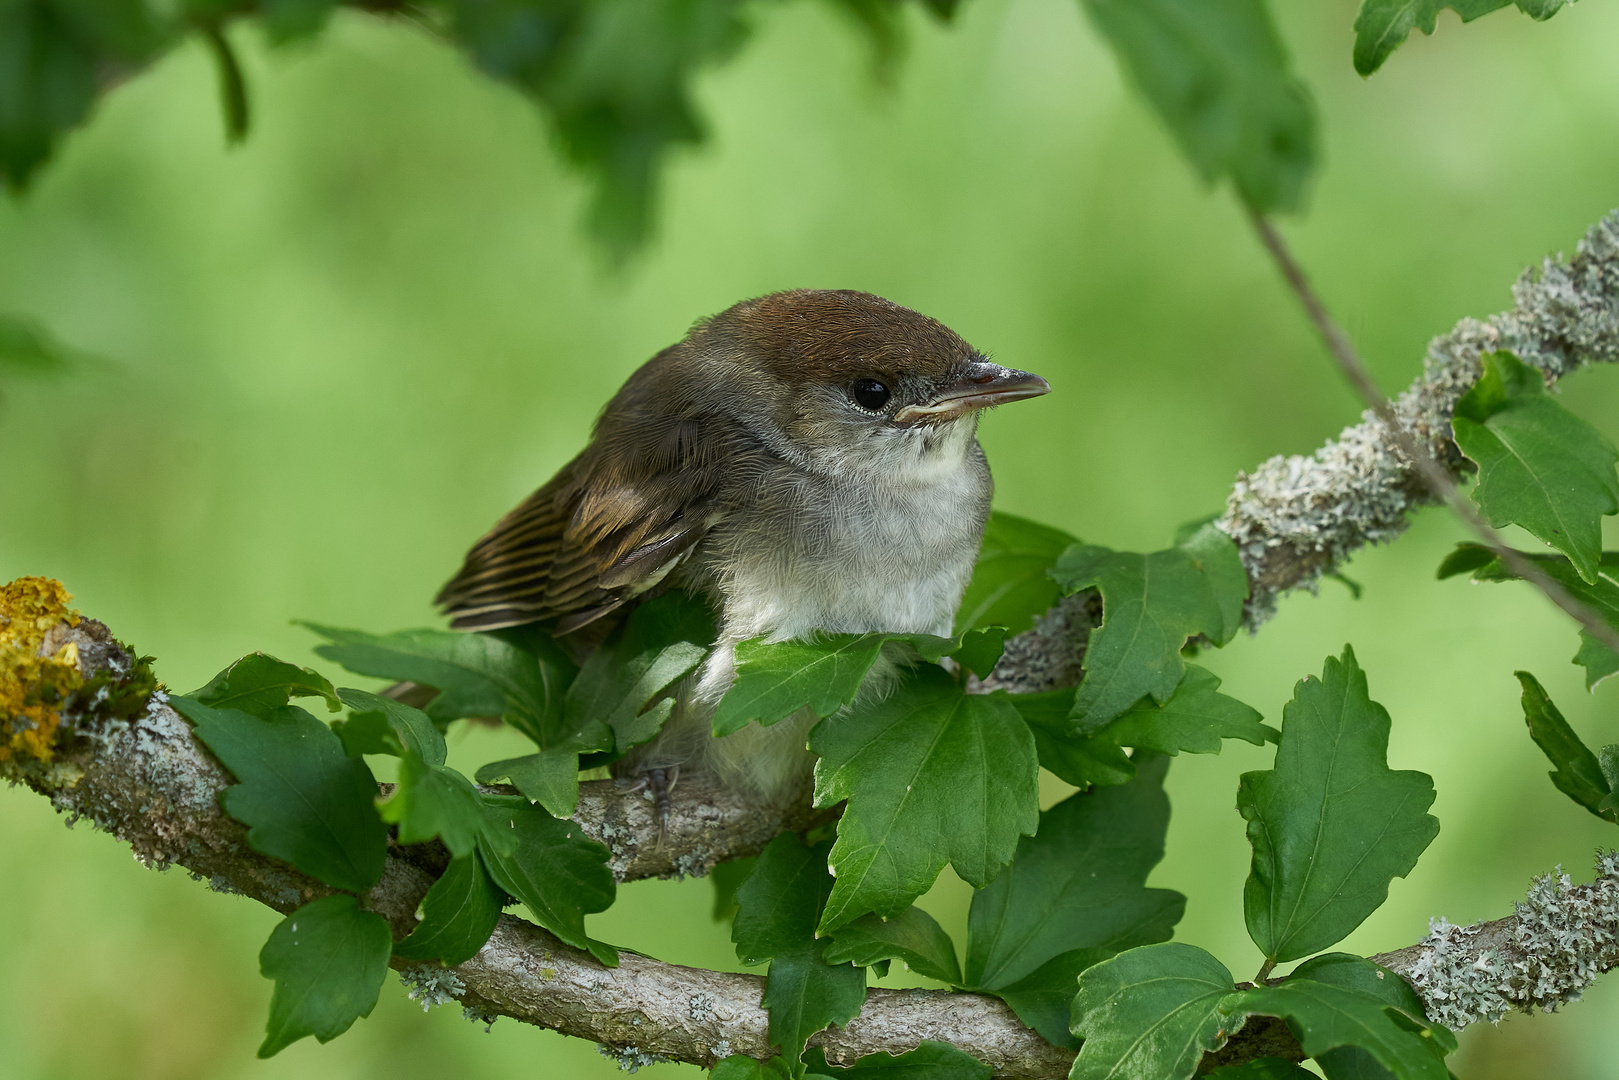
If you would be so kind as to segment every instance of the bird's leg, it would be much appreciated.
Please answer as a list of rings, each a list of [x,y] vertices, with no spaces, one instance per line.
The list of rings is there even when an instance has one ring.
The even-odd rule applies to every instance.
[[[661,851],[672,809],[671,795],[678,781],[680,766],[676,765],[650,768],[640,771],[635,780],[626,790],[631,793],[644,790],[648,791],[652,800],[659,827],[657,849]]]

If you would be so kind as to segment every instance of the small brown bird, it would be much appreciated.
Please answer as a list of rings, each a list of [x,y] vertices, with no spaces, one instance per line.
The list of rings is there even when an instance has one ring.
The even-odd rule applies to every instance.
[[[706,663],[678,690],[676,710],[656,740],[634,751],[614,768],[651,777],[656,787],[680,768],[710,773],[765,800],[798,791],[814,762],[805,745],[812,715],[712,738],[711,712],[734,678],[734,647],[746,639],[792,640],[824,632],[920,632],[947,635],[975,560],[992,499],[993,481],[975,434],[978,409],[1048,393],[1045,379],[994,364],[941,323],[874,295],[852,291],[796,290],[746,301],[704,321],[636,371],[607,405],[586,448],[479,541],[437,599],[459,629],[482,630],[539,622],[561,637],[620,618],[651,589],[672,585],[706,598],[717,616],[718,640]]]

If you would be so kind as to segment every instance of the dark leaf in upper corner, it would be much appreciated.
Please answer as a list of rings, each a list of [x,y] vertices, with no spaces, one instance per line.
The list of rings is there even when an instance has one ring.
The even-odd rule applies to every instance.
[[[1162,858],[1170,805],[1162,789],[1168,758],[1145,753],[1137,758],[1138,775],[1127,784],[1077,793],[1041,814],[1037,833],[1020,841],[1010,867],[972,897],[965,974],[968,987],[995,992],[1028,976],[1057,955],[1083,949],[1104,950],[1103,955],[1168,939],[1184,911],[1185,898],[1175,891],[1145,888],[1146,877]]]
[[[1356,36],[1353,55],[1355,70],[1364,77],[1376,71],[1416,28],[1428,35],[1433,34],[1438,13],[1447,7],[1456,12],[1464,23],[1509,5],[1513,0],[1363,0],[1353,26]],[[1570,0],[1516,0],[1519,9],[1538,21],[1548,19]]]
[[[440,961],[447,966],[454,966],[472,958],[488,940],[499,919],[506,896],[489,875],[477,852],[452,860],[443,874],[430,888],[422,902],[422,919],[411,934],[393,945],[393,955],[407,959]]]
[[[221,793],[221,804],[232,817],[249,826],[248,841],[258,851],[280,859],[335,888],[364,893],[380,879],[386,855],[387,830],[374,805],[378,787],[363,759],[348,757],[340,740],[327,725],[297,706],[285,705],[262,718],[234,709],[214,709],[184,696],[173,696],[170,703],[191,721],[198,737],[240,782]]]
[[[948,861],[961,878],[977,888],[989,883],[1011,858],[1020,835],[1033,833],[1038,821],[1038,764],[1033,737],[1004,692],[965,695],[952,677],[937,666],[925,665],[905,673],[885,699],[824,720],[811,734],[811,747],[820,757],[815,776],[815,804],[824,807],[848,799],[830,858],[837,876],[819,928],[825,934],[869,912],[895,916],[930,887]]]
[[[137,0],[19,0],[0,6],[0,176],[13,191],[23,189],[52,154],[63,136],[86,119],[98,93],[151,61],[176,38],[154,7]]]
[[[1060,600],[1060,591],[1047,573],[1065,549],[1078,542],[1066,532],[1000,511],[992,512],[985,529],[981,551],[958,610],[956,632],[994,625],[1006,626],[1010,637],[1032,628],[1034,619]]]
[[[1516,523],[1568,557],[1583,580],[1595,582],[1601,555],[1601,518],[1619,511],[1619,452],[1599,431],[1569,411],[1548,393],[1543,375],[1507,351],[1484,354],[1482,376],[1456,406],[1452,423],[1457,446],[1480,467],[1472,498],[1496,528]]]
[[[1522,705],[1531,737],[1556,768],[1549,774],[1554,785],[1568,797],[1594,814],[1611,822],[1619,822],[1619,815],[1608,801],[1612,790],[1610,779],[1605,774],[1598,759],[1581,741],[1533,675],[1519,670],[1516,675],[1522,687]]]
[[[338,894],[304,904],[275,927],[260,954],[261,975],[276,982],[264,1041],[258,1051],[259,1058],[267,1058],[309,1034],[323,1044],[347,1031],[355,1020],[369,1015],[376,1003],[387,972],[392,942],[387,922],[378,914],[360,909],[354,896]]]
[[[1366,678],[1348,645],[1341,658],[1326,658],[1323,677],[1302,679],[1285,711],[1274,769],[1243,774],[1237,799],[1253,850],[1252,869],[1244,889],[1244,909],[1250,936],[1270,960],[1285,961],[1307,956],[1339,942],[1384,902],[1391,879],[1407,875],[1439,830],[1439,821],[1426,812],[1436,798],[1431,777],[1420,772],[1391,770],[1386,762],[1391,720],[1385,708],[1370,699]]]
[[[1315,115],[1310,96],[1294,72],[1265,0],[1082,0],[1092,23],[1109,42],[1121,65],[1150,102],[1196,170],[1210,184],[1229,176],[1244,202],[1258,212],[1298,209],[1315,163]]]
[[[329,711],[337,711],[341,706],[331,682],[311,669],[291,664],[258,651],[243,657],[218,674],[203,687],[187,696],[215,709],[234,708],[262,718],[288,704],[292,697],[318,696],[324,699]]]

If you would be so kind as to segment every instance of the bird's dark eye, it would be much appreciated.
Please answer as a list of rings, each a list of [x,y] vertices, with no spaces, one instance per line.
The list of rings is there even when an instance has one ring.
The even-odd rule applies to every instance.
[[[851,394],[855,402],[865,409],[876,411],[884,407],[891,398],[891,392],[888,386],[876,379],[859,379],[852,385]]]

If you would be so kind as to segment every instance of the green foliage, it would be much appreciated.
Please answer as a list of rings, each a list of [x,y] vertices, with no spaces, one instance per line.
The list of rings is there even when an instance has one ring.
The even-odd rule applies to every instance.
[[[235,662],[190,696],[205,705],[218,709],[235,708],[259,717],[289,702],[293,697],[322,696],[330,712],[340,709],[339,697],[330,682],[313,670],[286,663],[264,653],[252,653]]]
[[[1438,831],[1438,820],[1426,813],[1435,796],[1431,778],[1421,772],[1389,770],[1385,761],[1391,722],[1386,710],[1369,698],[1366,678],[1348,645],[1341,659],[1327,658],[1323,677],[1302,679],[1285,710],[1275,769],[1243,774],[1237,799],[1254,852],[1251,872],[1244,890],[1244,909],[1250,936],[1270,961],[1286,961],[1310,955],[1339,941],[1385,901],[1390,879],[1407,875]]]
[[[636,608],[621,633],[591,655],[567,690],[564,703],[564,730],[586,734],[575,736],[583,749],[591,731],[604,722],[611,730],[614,749],[619,754],[654,737],[673,710],[674,700],[665,693],[701,663],[716,636],[712,616],[705,602],[678,591],[671,591]]]
[[[1447,7],[1455,11],[1465,23],[1506,6],[1513,0],[1363,0],[1353,26],[1356,36],[1353,58],[1356,71],[1362,75],[1371,75],[1403,43],[1414,28],[1431,36],[1439,11]],[[1569,0],[1516,0],[1519,9],[1538,21],[1549,19]]]
[[[401,958],[417,960],[438,960],[447,966],[457,965],[476,955],[493,931],[499,919],[506,896],[493,882],[478,855],[474,853],[453,860],[423,898],[421,921],[410,935],[393,946],[393,954]]]
[[[1587,583],[1569,560],[1561,556],[1519,551],[1519,555],[1531,562],[1612,627],[1619,629],[1619,552],[1605,552],[1601,555],[1595,580]],[[1519,580],[1490,549],[1480,544],[1461,543],[1442,561],[1437,576],[1442,579],[1471,572],[1472,580],[1482,582],[1502,582]],[[1582,629],[1580,647],[1573,662],[1586,668],[1586,687],[1590,688],[1619,669],[1619,655]]]
[[[951,939],[933,917],[912,905],[894,917],[886,919],[874,914],[862,916],[835,932],[824,954],[827,962],[834,964],[848,962],[864,967],[871,967],[890,960],[900,960],[916,973],[954,985],[962,984],[961,971]]]
[[[1035,619],[1059,600],[1061,594],[1047,573],[1064,550],[1078,541],[1067,533],[1020,517],[997,511],[990,514],[978,558],[958,611],[955,625],[957,634],[968,629],[996,625],[1005,626],[1011,636],[1029,629]]]
[[[1567,410],[1547,393],[1544,376],[1507,351],[1484,354],[1482,376],[1456,406],[1452,423],[1457,446],[1479,466],[1479,479],[1471,495],[1496,528],[1516,523],[1568,557],[1584,581],[1595,582],[1601,551],[1601,516],[1619,512],[1619,452],[1600,432]]]
[[[608,849],[584,837],[576,823],[560,820],[519,798],[484,796],[485,824],[478,837],[478,851],[496,885],[527,906],[537,922],[564,942],[587,951],[606,967],[618,966],[617,949],[587,936],[583,916],[610,908],[616,894],[616,885],[607,865]],[[513,839],[509,846],[492,839],[496,835]]]
[[[765,1063],[744,1055],[732,1055],[717,1063],[709,1075],[712,1080],[790,1080],[793,1074],[791,1067],[783,1058],[777,1057]]]
[[[1180,752],[1219,754],[1225,738],[1237,738],[1258,745],[1279,740],[1279,732],[1261,722],[1261,714],[1240,701],[1217,692],[1221,681],[1206,669],[1188,663],[1185,676],[1168,702],[1159,705],[1147,696],[1099,730],[1096,736],[1117,745],[1174,755]]]
[[[1101,950],[1103,956],[1139,945],[1166,940],[1184,912],[1185,898],[1174,891],[1144,887],[1149,872],[1162,859],[1170,807],[1161,787],[1169,761],[1161,755],[1143,754],[1138,757],[1138,774],[1127,784],[1076,794],[1040,814],[1038,832],[1021,840],[1010,867],[974,896],[971,907],[965,973],[969,987],[993,991],[1020,980],[1057,955],[1079,949]]]
[[[770,1014],[769,1038],[790,1061],[799,1061],[808,1037],[831,1024],[844,1024],[858,1013],[865,997],[865,968],[827,959],[828,940],[816,937],[816,928],[833,887],[825,845],[806,846],[794,834],[782,834],[766,846],[747,881],[736,892],[738,911],[731,931],[738,958],[747,965],[770,961],[763,1001]]]
[[[442,734],[425,713],[393,699],[350,688],[336,690],[338,698],[350,709],[350,716],[333,724],[350,756],[373,754],[401,756],[411,752],[430,765],[443,765],[447,756],[447,748]]]
[[[1074,735],[1071,717],[1075,692],[1074,687],[1038,693],[1009,695],[1009,699],[1029,727],[1035,741],[1039,764],[1062,780],[1077,787],[1122,784],[1135,774],[1135,764],[1120,746],[1099,735]]]
[[[1050,573],[1067,595],[1097,587],[1103,599],[1103,623],[1090,636],[1085,658],[1086,673],[1074,701],[1073,714],[1082,734],[1090,734],[1147,695],[1162,705],[1172,697],[1186,670],[1181,653],[1189,638],[1203,634],[1216,644],[1228,642],[1239,630],[1242,605],[1247,595],[1247,576],[1230,573],[1236,546],[1227,538],[1200,531],[1187,544],[1147,555],[1119,552],[1091,545],[1077,545],[1064,552]]]
[[[1080,976],[1073,1012],[1073,1031],[1084,1040],[1071,1075],[1072,1080],[1185,1080],[1192,1076],[1204,1052],[1220,1048],[1249,1015],[1285,1017],[1298,1034],[1306,1054],[1315,1058],[1344,1047],[1361,1049],[1398,1080],[1449,1080],[1442,1058],[1457,1045],[1448,1031],[1426,1021],[1420,1001],[1402,980],[1368,961],[1339,953],[1315,958],[1278,984],[1237,991],[1226,968],[1203,950],[1176,942],[1140,947],[1089,968]],[[1256,1078],[1275,1074],[1258,1070]]]
[[[486,764],[476,771],[475,778],[481,785],[508,781],[533,802],[537,802],[556,817],[563,818],[571,816],[577,806],[578,794],[579,755],[577,749],[564,748]]]
[[[847,799],[830,859],[837,878],[820,923],[820,932],[830,932],[864,914],[897,915],[930,886],[948,861],[967,883],[982,888],[1010,861],[1019,835],[1033,832],[1038,822],[1037,762],[1033,737],[1005,693],[966,695],[940,667],[924,666],[905,674],[890,697],[850,715],[840,714],[822,722],[811,734],[811,748],[822,758],[816,770],[815,802],[822,807]]]
[[[809,1075],[836,1078],[848,1077],[852,1080],[989,1080],[993,1072],[988,1066],[949,1044],[924,1039],[916,1049],[897,1056],[881,1053],[866,1056],[847,1068],[834,1067],[826,1063],[824,1053],[819,1047],[811,1049],[806,1056],[809,1066]]]
[[[767,642],[763,637],[744,641],[736,646],[736,681],[718,705],[712,727],[716,735],[732,734],[754,720],[767,727],[806,707],[822,718],[853,702],[863,680],[890,642],[905,645],[929,662],[962,648],[963,641],[918,634],[869,633],[865,634],[828,634],[811,641]],[[983,635],[974,635],[972,647],[976,652],[983,649]],[[897,657],[905,651],[898,645],[892,647]]]
[[[717,922],[731,919],[738,909],[736,899],[737,891],[752,873],[757,861],[757,857],[747,857],[716,865],[709,873],[709,879],[715,893],[710,916]]]
[[[1568,797],[1594,814],[1611,822],[1619,823],[1619,807],[1615,806],[1614,787],[1619,781],[1619,744],[1603,746],[1601,760],[1587,748],[1570,726],[1533,675],[1524,670],[1516,673],[1522,687],[1522,705],[1531,737],[1555,767],[1549,774],[1554,785]]]
[[[1089,968],[1080,975],[1072,1015],[1072,1031],[1083,1040],[1069,1080],[1184,1080],[1191,1077],[1204,1052],[1220,1047],[1243,1019],[1229,971],[1205,951],[1182,943],[1164,943],[1135,948]]]
[[[398,825],[398,841],[403,844],[423,843],[436,837],[441,839],[454,858],[461,858],[472,853],[486,827],[480,794],[461,773],[442,765],[426,763],[415,751],[407,751],[401,758],[396,786],[392,795],[377,807],[382,820]],[[510,848],[508,833],[496,833],[485,843]]]
[[[1315,118],[1309,94],[1295,75],[1264,0],[1083,0],[1084,9],[1203,179],[1210,184],[1229,177],[1244,202],[1256,212],[1298,209],[1315,163]]]
[[[413,629],[382,635],[303,623],[331,643],[315,647],[316,653],[358,674],[414,682],[440,691],[424,711],[441,725],[463,717],[499,716],[544,748],[562,744],[579,734],[564,727],[562,696],[574,673],[573,666],[548,635],[533,633],[523,637]]]
[[[249,826],[248,841],[255,850],[288,862],[301,871],[335,888],[364,893],[380,879],[386,853],[386,828],[373,806],[377,788],[370,770],[361,759],[349,757],[333,731],[300,707],[283,705],[256,716],[237,709],[214,709],[192,698],[174,696],[170,702],[193,723],[197,736],[240,782],[222,792],[221,803],[229,815]]]
[[[301,1038],[312,1034],[323,1044],[347,1031],[356,1019],[367,1016],[375,1005],[388,969],[392,935],[383,917],[360,909],[354,897],[340,893],[304,904],[275,927],[260,954],[261,974],[275,982],[265,1039],[257,1055],[266,1059]]]
[[[1291,1061],[1281,1058],[1260,1058],[1240,1065],[1219,1067],[1207,1073],[1208,1080],[1314,1080],[1316,1075]]]

